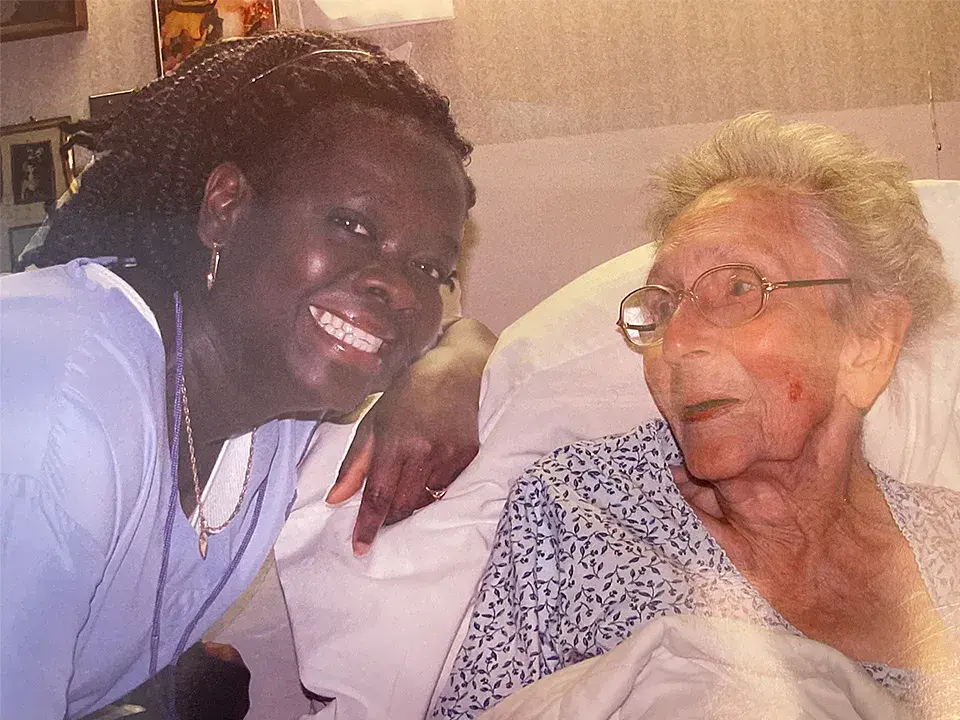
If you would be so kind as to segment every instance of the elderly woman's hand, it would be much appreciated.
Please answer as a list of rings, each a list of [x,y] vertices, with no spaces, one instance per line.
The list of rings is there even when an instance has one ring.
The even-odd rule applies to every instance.
[[[477,414],[481,374],[496,337],[477,321],[462,319],[450,326],[439,344],[397,380],[362,421],[333,488],[326,499],[329,504],[340,503],[352,496],[366,481],[353,536],[353,549],[357,556],[367,553],[380,527],[403,519],[437,499],[435,494],[446,489],[475,456],[479,447]]]

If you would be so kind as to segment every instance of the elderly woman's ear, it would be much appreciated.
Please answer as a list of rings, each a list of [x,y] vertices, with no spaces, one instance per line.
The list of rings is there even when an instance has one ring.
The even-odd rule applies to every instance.
[[[253,193],[251,185],[236,163],[228,162],[219,165],[213,169],[207,180],[203,201],[200,208],[197,229],[199,239],[208,248],[212,249],[215,245],[221,247],[227,245],[235,226],[252,198]]]
[[[844,398],[854,407],[864,413],[870,408],[890,380],[912,317],[911,310],[906,300],[894,298],[874,303],[860,314],[867,322],[861,321],[848,330],[840,356],[838,383],[838,395]]]

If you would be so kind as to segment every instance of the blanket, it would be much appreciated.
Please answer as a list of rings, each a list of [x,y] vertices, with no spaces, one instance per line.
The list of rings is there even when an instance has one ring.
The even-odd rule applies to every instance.
[[[826,645],[777,630],[770,630],[744,622],[676,614],[646,623],[635,634],[608,653],[577,663],[527,686],[480,716],[484,720],[604,720],[700,718],[707,720],[745,720],[775,718],[782,720],[897,720],[914,717],[917,709],[897,701],[868,676],[858,664]]]

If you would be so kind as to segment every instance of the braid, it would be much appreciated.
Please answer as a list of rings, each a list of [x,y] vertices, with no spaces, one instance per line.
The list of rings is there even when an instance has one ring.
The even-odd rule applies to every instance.
[[[447,101],[403,62],[389,59],[379,48],[360,39],[317,32],[281,32],[205,45],[187,57],[174,75],[162,78],[138,91],[96,143],[103,154],[84,173],[79,193],[51,217],[51,229],[37,264],[59,264],[77,257],[117,256],[133,258],[179,288],[200,247],[195,230],[209,172],[223,162],[234,161],[252,178],[270,171],[270,154],[295,151],[286,145],[291,131],[308,115],[319,118],[346,104],[369,108],[413,121],[448,144],[465,163],[473,147],[459,134]],[[359,53],[326,53],[303,57],[321,49],[363,51]]]

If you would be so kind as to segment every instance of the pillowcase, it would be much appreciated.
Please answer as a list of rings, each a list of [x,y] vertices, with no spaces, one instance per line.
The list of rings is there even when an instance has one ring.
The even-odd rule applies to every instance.
[[[867,458],[892,477],[911,483],[936,484],[960,490],[960,365],[960,326],[956,323],[960,310],[960,181],[939,181],[925,180],[912,183],[924,208],[932,236],[940,242],[955,290],[956,312],[926,337],[902,355],[889,385],[866,416],[864,430],[864,450]]]

